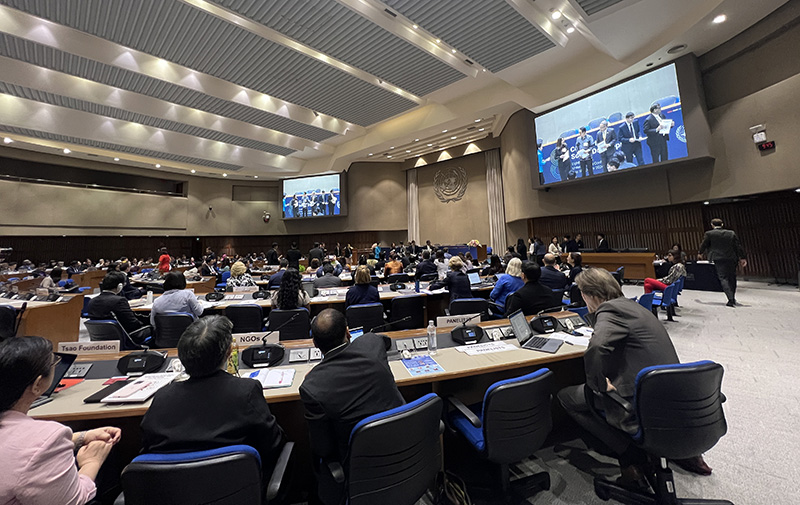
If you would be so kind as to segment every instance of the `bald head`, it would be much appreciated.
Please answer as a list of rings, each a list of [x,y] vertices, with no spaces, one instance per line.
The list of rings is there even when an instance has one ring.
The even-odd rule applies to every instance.
[[[555,255],[551,253],[547,253],[543,258],[543,263],[547,266],[554,265],[556,261],[556,257]]]
[[[314,319],[311,324],[311,331],[315,346],[324,354],[344,343],[347,338],[347,325],[345,317],[341,312],[334,309],[325,309],[318,315]]]

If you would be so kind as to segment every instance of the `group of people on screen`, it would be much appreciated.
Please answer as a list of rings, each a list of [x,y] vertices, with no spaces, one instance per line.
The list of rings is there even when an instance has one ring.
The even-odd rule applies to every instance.
[[[283,201],[283,210],[285,218],[315,217],[340,215],[341,211],[341,205],[339,197],[339,189],[335,188],[328,191],[319,189],[303,192],[298,192],[292,195],[284,196]]]

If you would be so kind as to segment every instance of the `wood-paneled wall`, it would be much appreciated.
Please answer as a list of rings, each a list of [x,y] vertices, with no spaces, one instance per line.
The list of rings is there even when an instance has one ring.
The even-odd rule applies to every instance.
[[[800,194],[790,191],[786,191],[704,204],[696,203],[612,212],[536,218],[528,220],[529,236],[539,236],[547,243],[554,236],[582,233],[586,248],[596,247],[596,233],[605,233],[611,247],[618,250],[629,248],[644,248],[663,255],[675,243],[680,243],[690,259],[695,259],[705,231],[710,228],[710,220],[715,217],[723,219],[726,227],[736,231],[748,255],[748,266],[744,273],[744,277],[797,282],[800,265]]]

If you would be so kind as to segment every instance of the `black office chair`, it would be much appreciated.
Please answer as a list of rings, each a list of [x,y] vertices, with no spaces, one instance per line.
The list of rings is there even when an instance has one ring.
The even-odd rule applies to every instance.
[[[672,473],[666,460],[687,459],[701,454],[712,448],[728,429],[722,407],[725,398],[721,391],[721,384],[724,370],[722,366],[711,361],[701,361],[692,363],[654,366],[645,368],[638,373],[635,382],[635,393],[633,405],[614,392],[609,397],[618,403],[629,412],[635,413],[640,427],[633,439],[643,450],[659,459],[656,475],[655,495],[633,490],[598,477],[594,481],[596,495],[603,500],[612,499],[634,505],[646,503],[658,505],[733,505],[729,500],[677,499]]]
[[[420,295],[407,295],[393,298],[391,302],[391,310],[390,321],[394,322],[391,326],[392,331],[404,330],[421,328],[426,327],[424,297]],[[394,323],[410,315],[411,319],[405,321]]]
[[[339,463],[332,462],[327,466],[338,483],[347,482],[348,505],[413,505],[431,488],[435,481],[441,465],[442,401],[436,394],[430,393],[408,404],[365,418],[354,427],[351,433],[347,473]]]
[[[272,471],[265,493],[261,480],[262,472],[260,455],[253,447],[246,445],[236,445],[196,452],[160,454],[144,454],[136,457],[122,472],[121,479],[124,494],[115,500],[115,505],[177,505],[216,504],[258,505],[283,503],[287,486],[282,484],[294,445],[294,442],[286,442]]]
[[[450,303],[448,315],[454,316],[458,315],[481,314],[481,321],[485,321],[490,319],[491,314],[488,300],[483,298],[463,298],[454,300]]]
[[[238,333],[259,332],[264,331],[265,322],[261,306],[257,304],[236,304],[225,307],[225,314],[227,318],[231,320],[234,326],[232,333]]]
[[[582,294],[576,283],[573,283],[569,288],[569,300],[570,298],[569,308],[574,308],[585,307],[586,303],[582,296]]]
[[[551,393],[553,374],[549,369],[545,368],[517,378],[500,381],[489,386],[485,394],[483,403],[467,407],[456,398],[448,397],[447,402],[456,408],[447,417],[453,430],[461,434],[478,453],[481,457],[499,466],[499,486],[504,498],[508,499],[512,496],[524,500],[534,487],[546,490],[551,486],[548,472],[541,472],[515,481],[513,490],[510,482],[509,465],[529,457],[541,447],[552,428],[551,405]]]
[[[625,268],[624,266],[620,266],[616,271],[612,272],[610,272],[611,274],[619,284],[621,288],[624,282],[624,278]]]
[[[284,310],[274,309],[270,311],[267,327],[267,331],[273,331],[279,328],[297,314],[297,317],[291,322],[282,327],[279,331],[279,341],[305,339],[310,338],[310,324],[309,311],[304,308],[299,308],[295,309]]]
[[[0,342],[8,338],[15,336],[21,321],[22,315],[28,305],[25,301],[19,311],[14,307],[10,305],[0,305]]]
[[[565,289],[552,289],[553,294],[554,298],[558,300],[559,302],[563,304],[564,296],[564,295],[566,291]]]
[[[479,267],[475,267],[475,268],[468,269],[466,272],[467,274],[474,273],[479,273],[483,270]]]
[[[347,308],[345,313],[348,327],[351,328],[363,327],[365,332],[369,332],[374,328],[385,325],[383,307],[382,303],[370,303],[368,304],[362,304],[352,305]]]
[[[389,275],[387,280],[389,284],[398,283],[396,282],[405,283],[410,282],[410,276],[406,273],[396,273]]]
[[[85,326],[90,336],[90,341],[120,341],[120,350],[140,350],[146,347],[152,340],[152,328],[149,324],[128,335],[126,331],[116,319],[111,319],[107,320],[90,320],[85,322]]]
[[[420,276],[420,281],[423,282],[429,282],[436,281],[438,278],[438,273],[427,273],[429,274],[424,274]]]
[[[159,348],[176,348],[183,332],[196,320],[193,314],[181,312],[175,312],[173,313],[157,314],[155,317],[155,324],[154,347]]]

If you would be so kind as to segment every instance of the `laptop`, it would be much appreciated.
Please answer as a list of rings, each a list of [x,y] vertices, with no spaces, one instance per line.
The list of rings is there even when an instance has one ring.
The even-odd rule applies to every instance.
[[[472,288],[477,288],[484,287],[494,284],[489,281],[485,281],[481,279],[479,273],[475,272],[467,274]]]
[[[509,316],[509,321],[517,338],[521,348],[526,349],[550,353],[556,353],[563,343],[562,340],[548,338],[535,335],[522,310],[518,310]]]
[[[70,368],[78,355],[73,354],[57,353],[53,353],[60,358],[60,362],[55,366],[53,380],[48,388],[40,397],[35,400],[30,408],[34,408],[52,401],[51,396],[60,383],[64,376]]]

